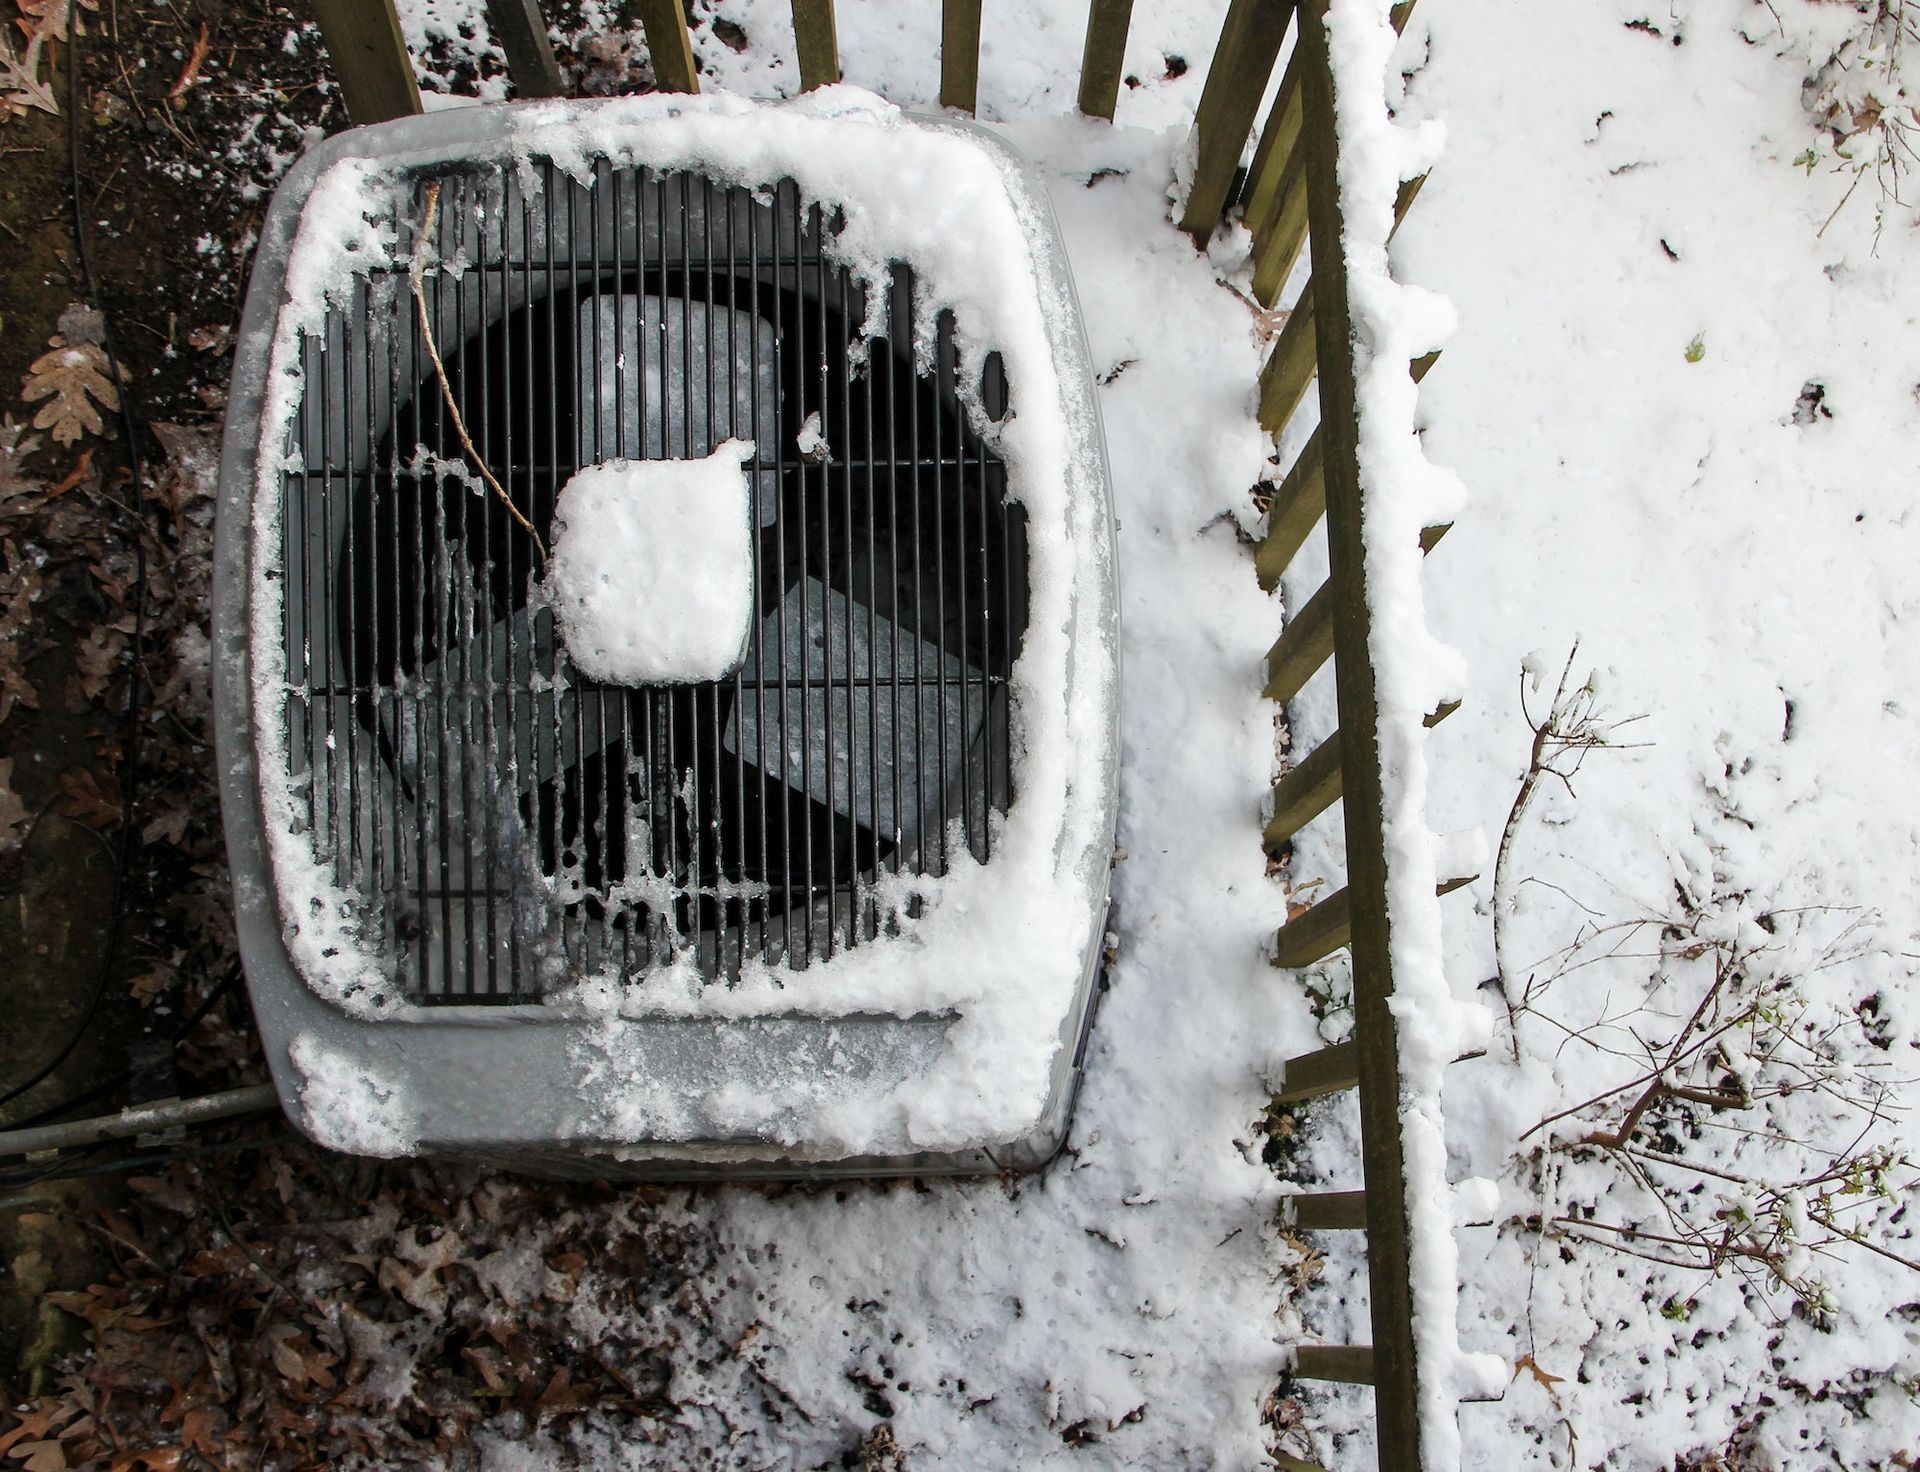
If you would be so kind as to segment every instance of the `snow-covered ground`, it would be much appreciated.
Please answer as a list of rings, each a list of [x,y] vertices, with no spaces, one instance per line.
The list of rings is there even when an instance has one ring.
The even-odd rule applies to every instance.
[[[1864,20],[1848,5],[1690,3],[1542,8],[1503,0],[1461,0],[1424,11],[1408,46],[1409,115],[1444,118],[1450,147],[1398,241],[1397,270],[1452,297],[1461,328],[1420,396],[1428,453],[1464,476],[1473,501],[1428,567],[1428,615],[1473,669],[1466,706],[1433,740],[1435,826],[1502,829],[1528,760],[1520,675],[1537,719],[1578,639],[1570,687],[1597,668],[1596,697],[1630,750],[1594,750],[1568,790],[1549,778],[1517,830],[1499,900],[1513,906],[1502,944],[1512,994],[1534,978],[1540,1000],[1483,1060],[1455,1069],[1447,1101],[1458,1170],[1501,1179],[1500,1230],[1464,1234],[1462,1319],[1469,1341],[1523,1363],[1501,1408],[1465,1412],[1468,1438],[1515,1438],[1498,1463],[1654,1467],[1730,1446],[1751,1467],[1899,1466],[1920,1451],[1920,1337],[1911,1166],[1890,1171],[1887,1196],[1833,1197],[1837,1219],[1907,1263],[1862,1248],[1780,1254],[1800,1293],[1751,1259],[1713,1279],[1596,1245],[1611,1224],[1677,1230],[1629,1165],[1712,1233],[1727,1209],[1767,1212],[1763,1187],[1815,1174],[1822,1158],[1914,1146],[1911,1115],[1876,1122],[1841,1099],[1913,1098],[1920,876],[1916,474],[1920,472],[1920,298],[1912,212],[1883,202],[1872,173],[1834,216],[1852,181],[1802,107],[1801,85]],[[1744,1039],[1774,1060],[1752,1078],[1756,1097],[1786,1079],[1794,1093],[1746,1109],[1656,1108],[1634,1143],[1725,1174],[1573,1153],[1539,1154],[1541,1119],[1645,1076],[1648,1046],[1665,1046],[1732,957],[1725,996],[1767,994],[1780,1015],[1741,1029],[1701,1080],[1732,1081]],[[1494,974],[1491,876],[1451,918],[1448,973],[1463,996]],[[1823,1238],[1817,1187],[1787,1198],[1784,1216],[1804,1252]],[[1639,1086],[1558,1126],[1560,1140],[1620,1124]],[[1577,1216],[1596,1223],[1544,1242],[1528,1222]],[[1559,951],[1593,936],[1551,987]],[[1644,1239],[1633,1250],[1690,1257]]]
[[[1463,1411],[1468,1466],[1755,1467],[1905,1466],[1920,1449],[1920,1273],[1864,1246],[1819,1253],[1821,1211],[1902,1259],[1911,1170],[1891,1172],[1892,1198],[1764,1194],[1840,1156],[1913,1141],[1908,1118],[1870,1119],[1845,1103],[1914,1071],[1913,958],[1920,953],[1920,645],[1915,642],[1920,383],[1912,219],[1867,178],[1822,231],[1852,181],[1808,116],[1800,86],[1863,21],[1851,5],[1733,0],[1549,8],[1503,0],[1426,0],[1403,44],[1404,120],[1443,119],[1450,144],[1394,247],[1396,274],[1451,297],[1461,325],[1418,399],[1427,454],[1466,482],[1470,501],[1426,568],[1427,619],[1470,663],[1465,705],[1431,740],[1431,826],[1500,835],[1529,761],[1527,714],[1543,715],[1577,637],[1571,691],[1597,668],[1593,700],[1620,725],[1566,787],[1548,774],[1514,831],[1500,892],[1507,989],[1495,977],[1493,875],[1447,902],[1447,982],[1503,1017],[1487,1057],[1452,1069],[1446,1099],[1453,1172],[1501,1182],[1497,1225],[1462,1232],[1462,1338],[1518,1366],[1503,1403]],[[598,1465],[816,1466],[887,1422],[909,1466],[1263,1466],[1268,1398],[1292,1340],[1365,1338],[1364,1262],[1357,1242],[1332,1242],[1321,1285],[1272,1228],[1279,1187],[1255,1130],[1275,1064],[1345,1027],[1339,965],[1298,977],[1271,972],[1261,950],[1285,905],[1258,852],[1259,807],[1275,757],[1258,671],[1282,608],[1258,592],[1241,538],[1266,449],[1250,413],[1261,350],[1231,240],[1204,257],[1169,225],[1169,190],[1224,6],[1205,0],[1137,8],[1116,129],[1071,117],[1085,6],[1057,1],[987,14],[980,111],[1034,158],[1055,197],[1087,318],[1119,500],[1125,674],[1119,946],[1067,1155],[1041,1178],[1005,1183],[701,1195],[678,1207],[723,1243],[705,1303],[733,1358],[687,1366],[674,1398],[710,1408],[646,1447],[575,1434]],[[1620,1124],[1648,1068],[1720,976],[1719,1001],[1765,1000],[1683,1083],[1761,1095],[1797,1066],[1794,1092],[1742,1107],[1662,1100],[1636,1145],[1722,1174],[1546,1145]],[[838,22],[848,81],[926,107],[937,90],[937,8],[843,4]],[[722,0],[743,52],[700,25],[696,49],[716,84],[767,96],[796,86],[785,0]],[[1737,1254],[1720,1276],[1647,1261],[1673,1252],[1608,1227],[1676,1234],[1675,1220],[1747,1245],[1734,1210],[1798,1234],[1766,1262]],[[1304,1411],[1317,1451],[1338,1466],[1368,1466],[1367,1393],[1312,1393]],[[1357,1186],[1351,1102],[1312,1111],[1296,1174]],[[473,39],[478,1],[411,0],[410,30]],[[1295,882],[1339,877],[1337,817],[1302,835]],[[1332,728],[1331,681],[1322,675],[1294,710],[1297,750]],[[562,1450],[542,1441],[490,1449],[498,1469],[554,1465]],[[1625,1091],[1522,1141],[1531,1126],[1617,1086]],[[1311,546],[1285,592],[1310,593],[1324,560]]]

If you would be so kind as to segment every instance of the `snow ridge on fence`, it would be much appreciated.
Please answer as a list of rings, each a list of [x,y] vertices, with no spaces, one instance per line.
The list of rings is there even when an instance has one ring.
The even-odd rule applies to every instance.
[[[1460,1466],[1458,1400],[1498,1395],[1508,1369],[1497,1357],[1462,1352],[1457,1327],[1457,1258],[1441,1104],[1442,1071],[1456,1058],[1484,1048],[1492,1023],[1487,1009],[1451,997],[1442,974],[1440,883],[1477,868],[1485,843],[1450,844],[1431,833],[1426,820],[1428,715],[1458,700],[1466,681],[1463,660],[1427,629],[1422,596],[1422,531],[1451,521],[1466,495],[1456,475],[1427,461],[1414,427],[1418,387],[1407,365],[1439,350],[1455,325],[1452,307],[1443,297],[1393,279],[1386,251],[1403,182],[1421,177],[1438,157],[1444,136],[1439,125],[1397,126],[1389,112],[1387,91],[1398,37],[1387,0],[1331,0],[1326,25],[1336,127],[1344,263],[1351,316],[1359,479],[1380,771],[1382,834],[1387,862],[1387,927],[1394,985],[1389,1005],[1401,1027],[1399,1104],[1423,1463],[1435,1472]]]

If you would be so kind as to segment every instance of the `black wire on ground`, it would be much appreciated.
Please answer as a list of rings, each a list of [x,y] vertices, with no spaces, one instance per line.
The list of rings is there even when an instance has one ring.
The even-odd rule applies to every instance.
[[[125,1068],[96,1084],[58,1104],[50,1106],[9,1124],[9,1129],[24,1129],[49,1122],[116,1089],[132,1077],[133,1069]],[[208,994],[196,1009],[174,1032],[170,1040],[176,1046],[184,1040],[222,998],[241,982],[244,973],[239,962],[235,961],[222,979]]]
[[[123,719],[121,772],[121,825],[116,849],[114,897],[99,970],[83,1013],[58,1051],[25,1080],[0,1093],[1,1108],[40,1085],[70,1057],[91,1028],[114,971],[118,957],[133,839],[139,750],[139,709],[148,609],[148,573],[141,505],[143,474],[136,423],[130,403],[130,386],[122,380],[122,359],[93,271],[81,177],[79,118],[80,31],[77,25],[70,28],[67,52],[67,113],[69,196],[82,292],[100,315],[109,371],[116,388],[120,419],[131,478],[132,496],[129,510],[133,520],[135,622],[130,641],[131,669]]]
[[[101,1142],[74,1152],[62,1152],[59,1161],[13,1170],[0,1170],[0,1190],[18,1191],[56,1180],[80,1179],[162,1166],[186,1160],[259,1148],[269,1148],[293,1137],[283,1120],[252,1121],[241,1118],[214,1123],[221,1125],[255,1125],[259,1133],[222,1141],[202,1138],[172,1146],[121,1149],[117,1154],[106,1154],[116,1142]],[[0,1210],[9,1205],[26,1203],[0,1202]]]

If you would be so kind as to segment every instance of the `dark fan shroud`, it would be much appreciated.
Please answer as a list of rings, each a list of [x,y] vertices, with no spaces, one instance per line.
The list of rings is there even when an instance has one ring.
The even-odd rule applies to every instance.
[[[711,979],[761,959],[797,968],[872,937],[887,921],[870,890],[883,875],[943,873],[952,841],[991,861],[991,816],[1013,800],[1008,683],[1027,619],[1025,522],[991,442],[1009,396],[997,356],[977,384],[962,384],[950,320],[916,322],[910,271],[894,268],[881,336],[863,337],[869,302],[821,250],[833,227],[789,185],[755,194],[698,177],[602,167],[592,190],[540,165],[537,188],[494,168],[446,175],[433,257],[447,265],[420,278],[446,378],[430,367],[404,267],[362,281],[305,349],[307,385],[293,434],[306,453],[284,507],[292,776],[306,783],[314,843],[395,963],[395,984],[415,1002],[467,1004],[534,1000],[557,975],[614,964],[633,975],[687,953]],[[756,623],[742,668],[716,683],[639,689],[600,686],[571,670],[542,599],[534,541],[478,471],[490,468],[519,512],[544,533],[566,479],[596,460],[701,456],[726,437],[751,438]],[[812,424],[827,451],[803,456],[799,437]],[[933,346],[916,367],[916,328]]]

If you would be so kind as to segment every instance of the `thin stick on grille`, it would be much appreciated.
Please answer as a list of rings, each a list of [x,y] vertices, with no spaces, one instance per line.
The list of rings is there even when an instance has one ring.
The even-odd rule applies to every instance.
[[[427,185],[425,213],[409,272],[412,293],[417,307],[425,346],[452,424],[468,456],[513,518],[530,536],[544,568],[548,559],[547,548],[534,524],[515,504],[508,493],[491,471],[472,440],[451,388],[433,330],[429,308],[424,296],[423,281],[426,262],[426,242],[433,234],[440,194],[440,184],[436,182]]]

